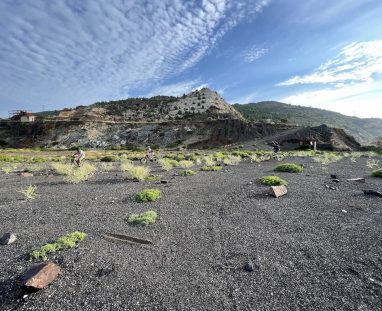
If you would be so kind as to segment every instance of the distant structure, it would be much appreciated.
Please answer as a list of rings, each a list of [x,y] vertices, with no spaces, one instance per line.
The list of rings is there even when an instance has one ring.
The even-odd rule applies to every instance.
[[[21,110],[17,110],[13,111],[10,111],[9,113],[10,119],[14,121],[27,122],[33,122],[36,120],[36,116],[32,113],[27,111]]]

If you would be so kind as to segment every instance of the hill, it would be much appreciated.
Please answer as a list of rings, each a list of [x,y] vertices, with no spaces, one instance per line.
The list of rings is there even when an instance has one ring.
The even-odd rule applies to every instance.
[[[370,144],[375,142],[376,138],[382,134],[382,119],[372,118],[364,119],[346,116],[335,112],[314,108],[291,105],[279,102],[271,101],[267,101],[265,102],[251,103],[242,105],[238,104],[233,105],[247,120],[282,122],[294,124],[301,126],[317,126],[323,124],[325,124],[331,127],[342,128],[355,137],[360,142],[363,144]]]

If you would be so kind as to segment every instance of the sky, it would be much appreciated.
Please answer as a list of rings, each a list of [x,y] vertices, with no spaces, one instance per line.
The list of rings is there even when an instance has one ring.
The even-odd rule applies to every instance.
[[[148,97],[156,95],[180,95],[205,86],[217,91],[231,104],[274,100],[292,104],[321,108],[359,117],[382,117],[382,0],[374,0],[146,0],[0,0],[0,117],[7,117],[10,110],[23,109],[33,112],[60,109],[130,97]]]

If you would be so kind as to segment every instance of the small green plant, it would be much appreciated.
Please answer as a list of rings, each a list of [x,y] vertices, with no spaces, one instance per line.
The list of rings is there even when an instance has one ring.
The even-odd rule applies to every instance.
[[[161,180],[161,176],[155,175],[151,175],[147,177],[146,176],[145,181],[152,182],[156,182]]]
[[[31,185],[30,185],[25,189],[21,190],[18,192],[22,193],[25,199],[25,200],[29,201],[30,200],[34,200],[37,196],[36,192],[37,186]]]
[[[141,203],[144,202],[151,202],[156,201],[161,198],[161,190],[159,189],[146,189],[136,194],[135,198],[137,202]]]
[[[222,166],[204,166],[199,169],[202,171],[220,171],[222,170]]]
[[[179,167],[184,168],[189,168],[193,166],[194,166],[194,162],[189,160],[183,160],[179,162]]]
[[[256,154],[252,154],[251,156],[250,154],[250,158],[251,162],[253,162],[260,163],[262,160],[260,155]]]
[[[125,161],[121,163],[121,168],[127,176],[129,178],[136,179],[134,180],[142,181],[146,179],[146,178],[150,176],[150,170],[148,167],[144,166],[137,166],[133,165],[131,161]]]
[[[185,170],[179,173],[181,174],[179,175],[184,176],[192,176],[196,174],[196,172],[192,170]]]
[[[78,242],[83,240],[86,238],[87,234],[83,232],[77,231],[76,231],[64,236],[62,236],[59,238],[53,243],[46,244],[40,248],[36,250],[34,250],[31,254],[31,260],[34,259],[38,259],[47,260],[48,258],[47,254],[54,253],[60,250],[72,248],[76,246]]]
[[[129,216],[127,221],[130,223],[137,225],[146,225],[154,223],[157,219],[157,213],[154,211],[149,211],[139,214],[133,214]]]
[[[299,173],[303,171],[303,167],[299,165],[292,163],[287,163],[279,165],[274,169],[274,171],[283,172]]]
[[[375,177],[382,178],[382,168],[381,168],[379,169],[378,169],[372,172],[371,176]]]
[[[276,176],[262,176],[260,180],[261,184],[269,186],[274,186],[281,185],[288,186],[288,182]]]

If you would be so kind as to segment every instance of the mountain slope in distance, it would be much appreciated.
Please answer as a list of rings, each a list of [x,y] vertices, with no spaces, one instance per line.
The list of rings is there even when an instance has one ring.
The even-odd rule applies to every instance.
[[[346,116],[339,113],[321,109],[308,107],[291,105],[274,101],[266,101],[262,102],[245,104],[236,104],[232,106],[239,111],[247,120],[255,120],[260,121],[271,120],[275,122],[284,122],[304,126],[317,126],[323,124],[325,124],[331,127],[342,128],[355,137],[361,144],[365,145],[373,143],[382,132],[382,119],[373,118],[363,119],[355,117]]]

